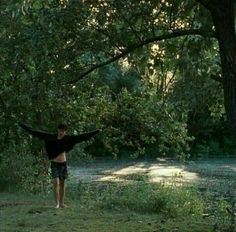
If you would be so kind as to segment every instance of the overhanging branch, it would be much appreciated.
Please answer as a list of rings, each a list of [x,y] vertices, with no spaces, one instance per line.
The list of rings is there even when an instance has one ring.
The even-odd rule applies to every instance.
[[[127,55],[137,49],[151,43],[160,41],[168,39],[176,38],[182,36],[194,35],[198,35],[204,37],[212,38],[216,38],[215,32],[213,31],[205,31],[198,29],[194,29],[190,30],[178,30],[170,32],[169,33],[147,39],[139,43],[129,47],[119,54],[99,64],[96,64],[76,78],[66,83],[69,84],[74,84],[78,81],[92,72],[97,69],[107,65]]]

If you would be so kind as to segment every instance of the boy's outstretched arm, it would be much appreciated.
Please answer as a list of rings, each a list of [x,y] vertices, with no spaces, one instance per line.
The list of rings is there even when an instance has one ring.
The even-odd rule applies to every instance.
[[[36,130],[29,126],[22,123],[19,123],[19,126],[29,133],[33,136],[40,138],[38,139],[48,140],[55,139],[55,135],[48,133],[44,131],[38,130]]]
[[[89,132],[76,135],[70,135],[69,134],[68,139],[70,139],[76,143],[79,143],[87,140],[91,138],[100,132],[100,130],[93,130],[95,131],[91,131]]]
[[[89,140],[91,138],[100,132],[102,130],[95,130],[90,132],[89,132],[76,135],[66,135],[64,139],[63,139],[65,144],[64,145],[67,152],[71,150],[74,146],[75,144],[85,141]]]

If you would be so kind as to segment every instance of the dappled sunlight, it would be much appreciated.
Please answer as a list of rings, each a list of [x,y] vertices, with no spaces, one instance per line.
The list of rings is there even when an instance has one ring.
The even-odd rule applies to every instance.
[[[167,166],[157,165],[153,165],[149,168],[148,173],[149,178],[150,176],[150,181],[155,182],[159,182],[166,179],[178,178],[184,181],[195,180],[199,179],[198,178],[198,174],[196,173],[189,172],[184,170],[184,167],[178,166]]]
[[[145,175],[147,176],[149,181],[152,182],[159,182],[163,180],[177,178],[181,179],[183,181],[197,180],[198,178],[198,174],[196,173],[189,172],[184,170],[184,166],[180,165],[171,165],[151,164],[143,162],[138,164],[127,166],[129,167],[122,168],[117,171],[109,174],[113,176],[112,180],[113,179],[114,181],[119,180],[119,182],[122,177],[122,176],[134,174]],[[104,180],[104,178],[101,179]]]
[[[132,174],[143,173],[147,170],[146,168],[146,164],[144,163],[139,163],[141,164],[136,164],[128,166],[129,167],[121,168],[120,170],[113,172],[113,174],[118,175],[125,175]]]
[[[144,174],[146,173],[147,167],[146,169],[147,164],[144,162],[136,164],[132,164],[126,167],[121,167],[117,170],[115,170],[109,169],[109,171],[105,171],[102,173],[106,175],[106,176],[99,178],[98,181],[122,181],[126,180],[123,178],[127,176],[127,175]]]
[[[234,180],[236,176],[236,164],[235,159],[230,161],[222,160],[217,160],[199,161],[187,163],[182,163],[174,160],[162,159],[158,159],[154,161],[142,161],[133,162],[135,161],[119,162],[112,161],[102,162],[96,162],[87,166],[74,167],[70,167],[71,176],[74,181],[91,182],[123,182],[138,181],[142,180],[151,182],[156,183],[163,181],[170,181],[175,180],[181,183],[187,182],[192,183],[196,183],[200,181],[208,181],[212,178],[220,178],[223,180],[229,179]]]
[[[132,181],[145,179],[145,181],[158,182],[166,180],[168,181],[173,179],[178,179],[178,181],[185,182],[191,181],[192,182],[196,181],[200,178],[197,172],[191,171],[186,170],[186,165],[176,162],[172,163],[166,162],[161,162],[147,162],[117,163],[112,166],[104,164],[101,165],[97,164],[96,167],[91,167],[75,169],[72,168],[73,176],[82,181],[88,182],[95,181],[104,182],[108,181],[109,182]]]
[[[230,167],[231,170],[235,172],[236,172],[236,167]]]
[[[119,179],[118,176],[114,176],[110,175],[111,176],[105,176],[98,179],[98,181],[104,181],[113,182],[116,181],[114,182],[122,181],[122,179]]]

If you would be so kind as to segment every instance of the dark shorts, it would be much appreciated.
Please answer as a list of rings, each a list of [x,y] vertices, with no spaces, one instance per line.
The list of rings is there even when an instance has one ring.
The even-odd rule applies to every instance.
[[[51,174],[52,178],[56,178],[65,179],[68,177],[67,164],[66,162],[60,163],[51,161]]]

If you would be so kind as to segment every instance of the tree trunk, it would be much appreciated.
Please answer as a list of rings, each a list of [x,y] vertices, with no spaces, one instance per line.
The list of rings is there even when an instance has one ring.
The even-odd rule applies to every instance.
[[[234,13],[233,0],[215,0],[210,3],[211,5],[209,9],[211,12],[216,32],[219,45],[219,51],[221,59],[222,74],[223,80],[224,97],[224,101],[227,119],[230,131],[232,135],[236,136],[236,37],[235,32]]]

